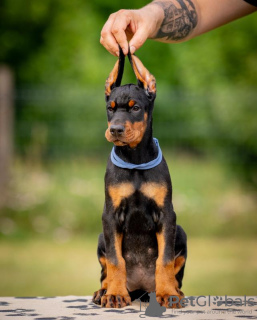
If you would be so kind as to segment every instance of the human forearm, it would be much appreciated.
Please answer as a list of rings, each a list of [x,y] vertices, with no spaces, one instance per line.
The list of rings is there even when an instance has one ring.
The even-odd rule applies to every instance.
[[[143,45],[147,39],[153,39],[158,41],[171,43],[185,41],[218,27],[231,21],[251,13],[257,10],[257,8],[249,4],[242,0],[155,0],[139,10],[121,10],[110,15],[102,30],[100,42],[108,51],[117,56],[119,51],[118,43],[126,56],[128,52],[128,45],[132,53]]]
[[[198,23],[198,18],[199,10],[194,2],[190,0],[173,0],[169,1],[161,0],[157,0],[152,2],[149,6],[157,6],[161,8],[162,14],[159,13],[159,19],[162,20],[158,23],[159,27],[155,30],[155,34],[149,37],[158,41],[167,42],[174,42],[183,41],[188,38],[190,34],[194,31]]]
[[[149,5],[155,5],[162,8],[163,14],[159,23],[160,27],[155,30],[155,34],[150,37],[151,38],[159,41],[172,43],[181,41],[185,41],[206,32],[251,13],[257,10],[257,8],[241,0],[162,0],[155,0]]]

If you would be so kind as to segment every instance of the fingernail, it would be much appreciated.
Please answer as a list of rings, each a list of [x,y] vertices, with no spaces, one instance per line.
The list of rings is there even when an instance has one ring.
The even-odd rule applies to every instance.
[[[119,51],[116,51],[116,56],[119,56]]]
[[[125,56],[127,53],[127,51],[123,46],[122,50]]]
[[[130,53],[133,54],[135,54],[133,53],[137,50],[136,49],[134,46],[130,46]]]

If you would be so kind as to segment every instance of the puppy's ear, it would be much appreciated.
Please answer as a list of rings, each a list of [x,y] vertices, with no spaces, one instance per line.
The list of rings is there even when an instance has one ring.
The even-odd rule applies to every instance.
[[[129,54],[128,56],[133,69],[138,81],[138,86],[145,89],[146,94],[150,100],[154,99],[156,95],[156,81],[154,76],[145,68],[143,64],[137,56]]]
[[[112,90],[116,87],[119,87],[121,84],[124,68],[125,61],[125,57],[121,48],[119,47],[120,50],[119,55],[119,60],[116,62],[114,67],[106,81],[105,86],[105,96],[107,102],[108,100]]]

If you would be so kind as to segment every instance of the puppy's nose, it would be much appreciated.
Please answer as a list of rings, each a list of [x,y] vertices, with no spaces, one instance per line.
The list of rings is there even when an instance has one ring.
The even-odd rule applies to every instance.
[[[122,125],[111,125],[110,129],[110,133],[114,136],[121,136],[125,130],[124,126]]]

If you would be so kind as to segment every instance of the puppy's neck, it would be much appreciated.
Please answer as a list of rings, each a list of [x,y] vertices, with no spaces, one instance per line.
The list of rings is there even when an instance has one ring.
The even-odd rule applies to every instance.
[[[144,135],[140,143],[134,148],[129,147],[128,145],[120,147],[121,146],[115,146],[115,153],[124,161],[129,163],[138,164],[146,163],[151,161],[155,159],[158,155],[158,149],[155,142],[154,142],[152,134],[152,128],[149,124]]]

